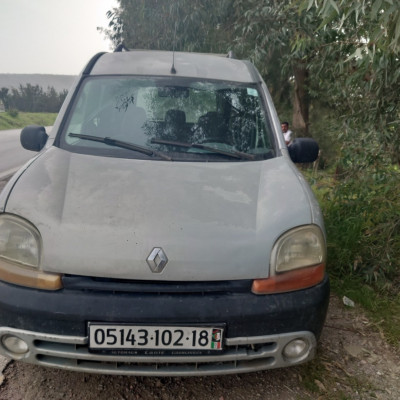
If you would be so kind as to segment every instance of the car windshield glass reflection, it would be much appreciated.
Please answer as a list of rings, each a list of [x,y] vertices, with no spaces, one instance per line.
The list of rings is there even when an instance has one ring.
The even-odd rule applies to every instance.
[[[128,77],[88,78],[81,88],[65,130],[61,145],[71,151],[86,152],[90,154],[103,154],[105,147],[114,146],[113,153],[108,149],[108,155],[123,157],[123,150],[130,149],[146,155],[157,155],[156,159],[171,160],[184,160],[195,159],[199,161],[208,160],[250,161],[274,157],[271,131],[260,94],[257,87],[222,82],[194,81],[187,79],[145,79]],[[88,136],[92,137],[100,139],[87,139]]]

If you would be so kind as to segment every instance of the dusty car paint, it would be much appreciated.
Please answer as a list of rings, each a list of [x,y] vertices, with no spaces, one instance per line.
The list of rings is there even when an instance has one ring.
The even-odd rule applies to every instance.
[[[269,262],[267,250],[281,234],[292,227],[317,222],[312,216],[307,191],[283,157],[261,162],[239,163],[174,163],[87,156],[67,152],[54,147],[48,151],[22,175],[7,201],[7,212],[23,216],[36,225],[41,233],[45,247],[42,266],[45,271],[94,276],[110,276],[129,279],[155,279],[145,260],[154,246],[162,246],[170,261],[160,277],[166,280],[201,280],[244,279],[269,276]],[[296,191],[297,197],[286,195],[292,191]]]
[[[266,85],[252,63],[214,55],[142,51],[128,51],[95,55],[74,83],[51,131],[46,133],[43,127],[31,126],[21,131],[21,142],[25,148],[41,151],[13,176],[0,194],[0,353],[14,359],[46,366],[93,373],[157,376],[211,375],[248,372],[299,364],[313,359],[329,303],[329,280],[325,271],[326,249],[323,219],[317,202],[303,176],[292,162],[311,162],[318,154],[318,145],[310,139],[295,139],[289,152],[281,133],[279,121]],[[212,348],[192,347],[154,348],[141,338],[121,344],[131,328],[136,332],[171,332],[182,327],[189,337],[210,328],[223,337],[216,352]],[[218,94],[191,109],[189,121],[184,118],[185,131],[194,143],[178,142],[177,135],[164,144],[167,121],[167,112],[160,106],[174,103],[172,110],[181,115],[187,93]],[[226,130],[220,130],[231,140],[203,143],[198,138],[201,125],[215,110],[207,107],[215,101],[230,119]],[[123,112],[144,112],[145,120],[130,122],[126,142],[121,141],[119,127],[121,99]],[[159,109],[145,108],[147,103],[138,104],[136,95],[143,82],[148,82],[154,96],[148,104],[158,104]],[[247,141],[247,126],[254,127],[253,141]],[[93,344],[97,337],[91,327],[100,331],[99,343]],[[111,348],[118,338],[118,352]],[[144,127],[155,125],[157,129],[146,131]],[[123,93],[128,84],[134,92]],[[95,135],[106,125],[105,134]],[[253,119],[254,125],[240,125]],[[245,139],[235,139],[235,132]]]

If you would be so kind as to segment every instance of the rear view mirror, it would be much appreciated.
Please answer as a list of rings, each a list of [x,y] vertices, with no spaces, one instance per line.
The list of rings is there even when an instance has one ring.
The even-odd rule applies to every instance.
[[[294,163],[310,163],[315,161],[318,157],[319,151],[319,147],[317,143],[314,139],[308,138],[295,138],[292,142],[288,147],[289,154],[291,158]]]
[[[20,140],[21,144],[25,149],[33,151],[41,151],[47,142],[48,136],[44,127],[35,125],[30,125],[22,129],[20,136]]]

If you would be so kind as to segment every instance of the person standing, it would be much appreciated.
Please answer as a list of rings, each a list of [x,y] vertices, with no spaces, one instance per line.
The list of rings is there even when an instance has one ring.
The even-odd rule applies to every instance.
[[[286,122],[282,122],[281,125],[282,133],[283,133],[286,144],[287,145],[289,145],[290,144],[292,140],[292,136],[293,132],[289,129],[289,123],[285,121]]]

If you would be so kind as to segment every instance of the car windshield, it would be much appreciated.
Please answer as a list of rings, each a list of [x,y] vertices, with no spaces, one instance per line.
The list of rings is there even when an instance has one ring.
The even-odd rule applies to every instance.
[[[74,152],[107,156],[176,161],[251,161],[275,157],[273,138],[262,98],[258,87],[228,82],[197,80],[182,78],[159,78],[119,77],[88,77],[82,84],[59,143],[61,147]]]

